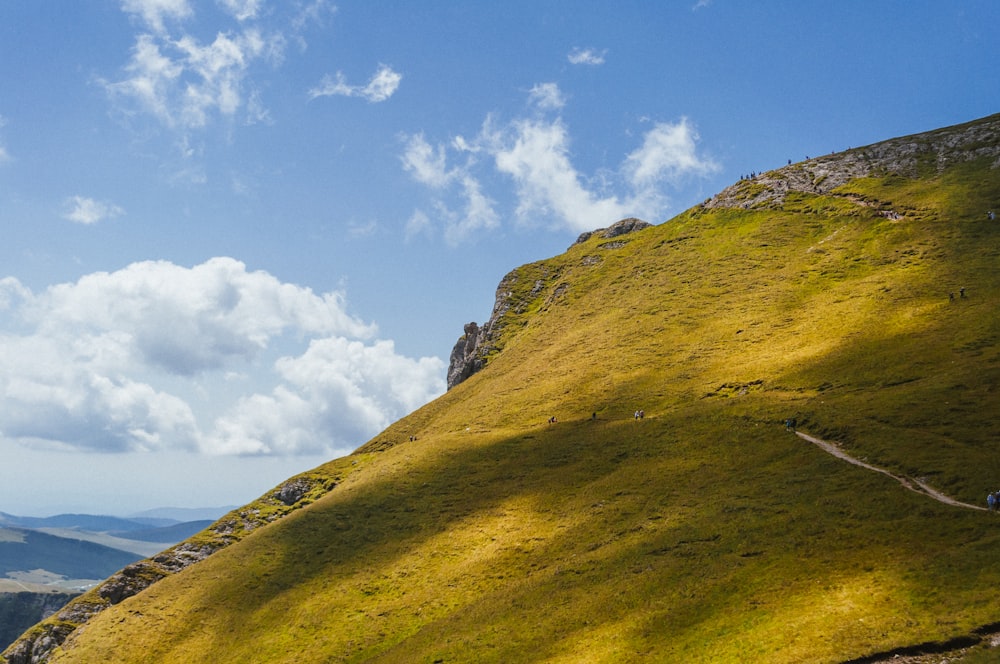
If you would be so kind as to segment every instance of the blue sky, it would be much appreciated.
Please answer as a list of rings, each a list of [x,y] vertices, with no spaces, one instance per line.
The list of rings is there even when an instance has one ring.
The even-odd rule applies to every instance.
[[[743,176],[811,156],[974,119],[1000,111],[1000,5],[990,0],[934,2],[677,0],[658,2],[380,2],[313,0],[31,0],[0,3],[0,377],[1,511],[35,515],[62,511],[122,513],[155,507],[242,504],[293,474],[355,448],[390,423],[443,392],[448,354],[466,322],[488,318],[497,283],[510,268],[562,252],[580,234],[632,215],[659,224]]]

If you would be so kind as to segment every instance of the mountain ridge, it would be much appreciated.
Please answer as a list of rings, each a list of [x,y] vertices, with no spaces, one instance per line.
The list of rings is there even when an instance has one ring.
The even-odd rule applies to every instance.
[[[898,147],[900,164],[914,156],[912,173],[874,173],[767,198],[767,181],[741,180],[719,205],[700,204],[670,220],[614,239],[586,237],[561,255],[516,268],[505,286],[514,305],[499,315],[487,366],[346,456],[290,480],[162,557],[139,563],[31,630],[3,655],[10,664],[34,661],[297,661],[304,657],[344,661],[872,661],[915,644],[980,643],[984,627],[998,620],[989,589],[1000,582],[992,515],[937,504],[876,473],[844,463],[785,431],[785,420],[898,474],[919,478],[964,502],[980,502],[1000,471],[991,447],[1000,415],[999,229],[985,214],[1000,198],[995,148],[1000,144],[1000,115],[929,133],[930,153]],[[966,136],[949,147],[932,136]]]

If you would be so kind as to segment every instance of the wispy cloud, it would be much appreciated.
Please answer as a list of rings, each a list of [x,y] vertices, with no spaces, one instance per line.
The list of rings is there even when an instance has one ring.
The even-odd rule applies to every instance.
[[[617,170],[588,177],[574,165],[569,126],[557,113],[566,103],[556,83],[534,85],[528,95],[537,113],[501,124],[488,115],[478,136],[471,140],[460,136],[433,146],[422,133],[409,137],[401,159],[405,170],[416,180],[432,189],[435,218],[443,220],[444,237],[449,244],[459,244],[501,225],[496,199],[484,183],[497,187],[506,179],[514,184],[514,216],[520,224],[550,223],[578,232],[605,226],[629,215],[655,220],[662,216],[669,202],[665,188],[680,185],[685,178],[705,176],[719,169],[716,163],[698,151],[698,135],[692,123],[685,117],[674,123],[659,122],[643,134],[641,145],[625,156]],[[413,215],[406,230],[409,237],[418,229],[425,233],[431,221],[422,211]]]
[[[474,237],[477,232],[498,227],[500,219],[495,209],[496,202],[484,193],[480,182],[472,173],[473,160],[468,160],[463,165],[449,166],[447,158],[447,149],[445,145],[431,146],[421,133],[408,138],[401,160],[404,168],[417,181],[437,191],[433,204],[436,218],[442,223],[444,237],[447,243],[454,246]],[[406,235],[408,239],[419,233],[429,232],[432,223],[426,213],[418,210],[411,217],[406,226]],[[451,142],[452,148],[460,153],[474,154],[480,148],[471,146],[464,138],[458,137]]]
[[[113,99],[124,102],[135,102],[140,110],[150,113],[168,127],[187,129],[204,128],[211,116],[232,117],[247,105],[245,82],[251,64],[258,60],[279,57],[281,50],[281,39],[266,37],[256,29],[250,28],[238,33],[219,33],[211,43],[203,44],[191,35],[184,35],[177,39],[164,39],[151,34],[143,34],[138,37],[122,80],[104,83]],[[253,116],[261,116],[260,107],[254,107]]]
[[[533,86],[529,93],[529,100],[542,110],[558,110],[564,107],[566,103],[566,99],[558,85],[555,83],[544,83]]]
[[[0,164],[12,160],[8,152],[2,142],[0,142]],[[6,125],[6,119],[0,114],[0,130]]]
[[[0,307],[6,312],[0,330],[0,429],[4,438],[32,444],[107,452],[167,449],[188,449],[221,454],[298,454],[352,447],[444,391],[444,365],[438,358],[410,358],[397,354],[391,341],[373,339],[377,328],[348,314],[343,292],[319,293],[253,270],[230,258],[215,258],[189,269],[163,261],[136,263],[116,272],[91,274],[35,294],[12,278],[0,279]],[[201,392],[214,387],[231,397],[214,412],[205,412]],[[298,338],[305,349],[288,354]],[[246,378],[235,384],[230,378],[236,373]]]
[[[567,56],[568,61],[572,64],[579,65],[589,65],[594,66],[604,64],[607,49],[599,50],[588,48],[574,48]]]
[[[85,225],[95,224],[106,219],[113,218],[124,214],[124,210],[119,206],[111,203],[80,196],[72,196],[66,204],[68,210],[64,215],[65,219]]]
[[[710,6],[713,0],[698,0],[692,8],[693,12],[694,11]]]
[[[244,21],[257,18],[264,1],[262,0],[220,0],[220,4],[235,18],[240,21]]]
[[[310,99],[327,96],[336,96],[359,97],[373,103],[381,102],[390,98],[398,88],[403,76],[386,65],[381,65],[368,83],[362,86],[348,84],[343,73],[338,71],[334,76],[325,75],[319,85],[307,91]]]
[[[194,13],[188,0],[122,0],[122,10],[139,18],[149,29],[158,34],[166,33],[165,20],[179,21],[191,17]]]

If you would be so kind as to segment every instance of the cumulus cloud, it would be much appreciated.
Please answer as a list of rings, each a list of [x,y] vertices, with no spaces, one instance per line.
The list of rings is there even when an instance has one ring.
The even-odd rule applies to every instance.
[[[607,49],[599,51],[589,48],[585,49],[579,48],[575,48],[568,54],[567,58],[570,63],[578,65],[581,64],[594,66],[604,64]]]
[[[327,96],[342,96],[363,98],[372,103],[377,103],[387,100],[395,93],[403,76],[385,65],[381,65],[366,85],[360,86],[347,84],[345,76],[339,70],[334,76],[326,75],[318,86],[309,90],[308,94],[311,99]]]
[[[642,145],[626,156],[617,169],[604,169],[589,177],[574,165],[569,128],[558,112],[565,106],[565,98],[555,82],[535,85],[528,94],[535,113],[500,124],[489,115],[474,140],[460,136],[433,146],[421,133],[408,138],[401,160],[404,168],[416,180],[434,191],[433,207],[443,221],[444,237],[449,244],[459,244],[501,225],[496,201],[484,185],[491,174],[503,176],[513,182],[516,205],[513,214],[522,224],[549,222],[576,232],[602,227],[628,216],[659,219],[669,203],[664,187],[681,185],[687,178],[705,176],[718,170],[718,164],[698,152],[698,134],[689,119],[657,123],[642,135]],[[407,230],[408,237],[416,226],[424,232],[429,225],[424,212],[411,218]]]
[[[99,201],[90,198],[79,196],[73,196],[67,202],[68,211],[64,214],[64,218],[80,224],[89,225],[124,214],[124,209],[112,203]]]
[[[6,312],[0,335],[0,437],[29,444],[115,452],[181,448],[213,453],[292,454],[350,448],[444,390],[444,364],[437,358],[410,359],[396,354],[391,341],[373,339],[377,329],[349,314],[343,292],[317,294],[307,288],[282,282],[263,271],[251,271],[231,258],[215,258],[189,269],[164,261],[136,263],[113,273],[94,273],[35,294],[11,277],[0,280],[0,308]],[[228,404],[209,406],[204,397],[206,384],[231,397]],[[309,346],[300,355],[279,352],[301,344]]]
[[[302,356],[280,358],[275,366],[285,381],[269,394],[256,394],[244,399],[224,417],[220,418],[208,440],[209,450],[220,453],[258,454],[263,453],[322,452],[332,439],[362,440],[387,426],[400,415],[412,411],[440,393],[441,362],[435,358],[410,359],[397,355],[392,341],[379,341],[369,345],[340,337],[314,340]]]

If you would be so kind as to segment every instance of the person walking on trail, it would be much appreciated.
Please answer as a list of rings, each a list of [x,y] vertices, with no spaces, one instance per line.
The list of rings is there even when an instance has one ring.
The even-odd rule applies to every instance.
[[[996,497],[994,493],[990,492],[987,497],[987,503],[989,511],[994,511],[996,507]]]

